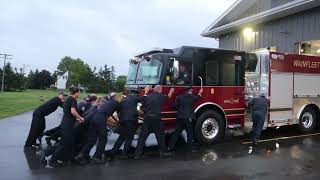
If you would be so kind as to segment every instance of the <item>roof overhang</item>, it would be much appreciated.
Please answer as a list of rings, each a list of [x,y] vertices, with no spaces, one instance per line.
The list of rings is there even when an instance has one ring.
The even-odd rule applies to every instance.
[[[251,26],[262,23],[266,22],[283,17],[303,11],[307,9],[310,9],[314,7],[320,6],[320,1],[318,0],[296,0],[268,10],[259,13],[227,24],[221,26],[213,27],[223,18],[237,7],[242,1],[243,0],[238,0],[221,16],[212,24],[204,31],[201,34],[201,36],[206,37],[218,38],[221,35],[235,31],[249,25]]]

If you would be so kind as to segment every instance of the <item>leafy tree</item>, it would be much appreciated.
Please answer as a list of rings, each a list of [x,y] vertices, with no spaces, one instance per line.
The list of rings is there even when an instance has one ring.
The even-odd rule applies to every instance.
[[[122,76],[118,76],[116,79],[115,84],[115,91],[119,92],[123,92],[125,83],[126,83],[127,76],[120,75]]]
[[[114,84],[115,80],[115,71],[113,65],[110,69],[107,65],[104,65],[99,71],[97,75],[101,82],[103,82],[104,88],[107,92],[110,92],[115,90]]]
[[[33,85],[34,76],[35,78],[35,73],[31,70],[28,75],[27,78],[27,82],[26,80],[27,86],[27,88],[32,89],[33,89],[34,83]]]
[[[54,81],[52,77],[50,72],[46,70],[41,70],[43,71],[39,72],[38,79],[40,83],[39,84],[39,88],[41,89],[45,89],[50,87],[50,85],[54,84]]]
[[[58,71],[54,71],[52,74],[53,81],[56,82],[58,77]]]
[[[23,71],[18,72],[17,68],[13,68],[10,63],[7,63],[4,69],[5,73],[4,90],[7,91],[20,91],[25,89],[25,78],[22,72]],[[2,84],[2,75],[3,69],[0,69],[1,78],[0,79],[0,84]]]
[[[45,89],[50,87],[50,85],[54,84],[55,81],[54,80],[50,72],[46,70],[42,70],[40,73],[37,68],[35,72],[31,71],[30,72],[27,78],[27,87],[33,89]]]
[[[112,91],[119,91],[123,90],[124,83],[123,80],[124,76],[121,76],[117,83],[116,78],[115,69],[113,66],[109,67],[108,65],[104,65],[103,67],[99,68],[94,67],[93,69],[89,68],[91,67],[79,58],[75,59],[68,56],[62,58],[58,65],[57,70],[53,75],[55,80],[56,75],[61,75],[68,71],[69,71],[69,75],[68,84],[76,85],[80,84],[83,86],[88,88],[88,92],[102,93],[106,93]]]
[[[74,59],[68,56],[62,58],[57,68],[57,74],[60,75],[64,74],[67,71],[69,71],[69,83],[76,85],[80,84],[83,86],[87,86],[89,82],[87,81],[90,79],[89,76],[92,70],[91,69],[89,65],[85,63],[80,58]]]

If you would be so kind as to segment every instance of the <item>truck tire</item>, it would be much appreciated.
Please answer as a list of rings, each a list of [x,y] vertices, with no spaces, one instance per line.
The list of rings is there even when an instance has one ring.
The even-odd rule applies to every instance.
[[[218,141],[219,140],[224,136],[225,130],[225,124],[224,120],[220,114],[214,111],[207,111],[200,115],[195,124],[195,127],[194,132],[197,141],[202,144],[211,144]]]
[[[317,122],[316,112],[310,107],[306,107],[302,112],[300,116],[299,129],[300,127],[301,132],[309,132],[313,131],[316,127],[317,123],[316,120]]]

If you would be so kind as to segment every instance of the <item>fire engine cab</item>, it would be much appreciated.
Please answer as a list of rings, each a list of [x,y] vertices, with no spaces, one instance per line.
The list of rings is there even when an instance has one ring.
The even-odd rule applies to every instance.
[[[266,116],[265,127],[278,127],[286,125],[299,125],[301,131],[312,131],[316,126],[319,121],[320,115],[320,57],[296,55],[265,51],[266,52],[250,53],[219,49],[185,46],[175,49],[155,49],[140,54],[131,59],[130,62],[126,85],[126,90],[140,90],[143,94],[143,88],[147,85],[155,85],[160,84],[163,88],[163,93],[167,93],[171,87],[175,88],[174,96],[168,100],[162,111],[162,120],[168,133],[175,128],[175,118],[176,110],[172,105],[176,96],[183,93],[184,87],[191,85],[195,93],[203,87],[203,95],[194,105],[195,118],[193,119],[195,139],[201,143],[210,144],[224,137],[226,131],[246,133],[251,131],[252,120],[250,111],[246,105],[249,100],[260,93],[264,93],[270,100],[268,115]]]

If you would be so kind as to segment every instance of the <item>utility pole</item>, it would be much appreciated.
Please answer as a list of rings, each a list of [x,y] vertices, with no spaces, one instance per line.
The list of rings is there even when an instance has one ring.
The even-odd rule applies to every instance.
[[[3,94],[4,90],[4,86],[5,74],[5,70],[6,60],[9,59],[7,60],[11,59],[12,55],[6,54],[0,54],[0,58],[4,59],[3,69],[1,70],[3,71],[2,76],[2,80],[1,91]]]

